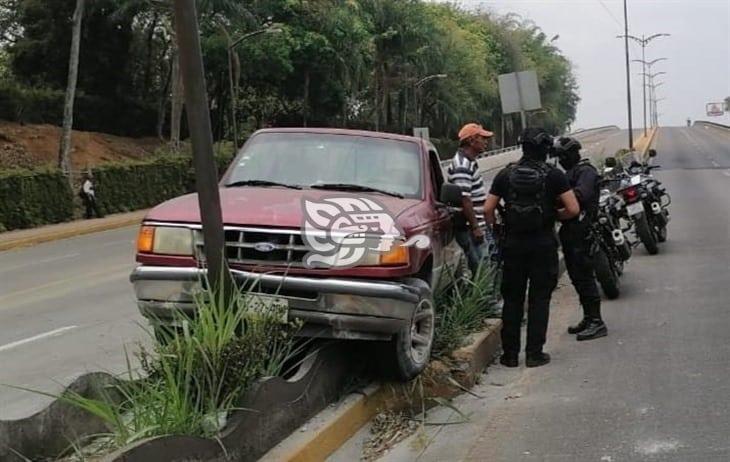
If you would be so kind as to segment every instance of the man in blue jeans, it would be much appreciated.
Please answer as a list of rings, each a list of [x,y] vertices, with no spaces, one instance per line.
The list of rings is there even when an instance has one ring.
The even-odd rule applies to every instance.
[[[462,191],[462,214],[456,217],[455,230],[455,238],[465,253],[472,275],[476,275],[482,259],[488,256],[493,240],[487,227],[484,215],[484,204],[487,194],[476,160],[477,155],[485,151],[489,139],[493,136],[492,132],[485,130],[481,125],[474,123],[468,123],[458,132],[459,147],[447,172],[448,182],[459,186]]]

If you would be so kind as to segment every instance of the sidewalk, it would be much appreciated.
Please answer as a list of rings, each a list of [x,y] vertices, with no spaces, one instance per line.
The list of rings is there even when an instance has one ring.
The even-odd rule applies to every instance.
[[[30,246],[46,242],[92,233],[110,230],[134,225],[140,223],[146,214],[147,209],[134,212],[110,215],[104,218],[99,219],[79,220],[63,223],[44,226],[37,228],[10,231],[0,234],[0,251]]]

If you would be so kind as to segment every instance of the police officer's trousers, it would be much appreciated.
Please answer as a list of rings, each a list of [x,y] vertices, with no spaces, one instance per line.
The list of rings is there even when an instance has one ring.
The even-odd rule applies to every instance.
[[[588,226],[580,224],[566,224],[561,227],[560,236],[567,271],[577,293],[584,312],[584,317],[600,319],[600,305],[601,299],[595,276],[595,268],[591,252],[591,243]]]
[[[540,244],[530,244],[515,246],[506,246],[503,250],[503,278],[501,288],[504,303],[502,316],[503,326],[501,335],[504,353],[508,355],[517,355],[520,350],[520,339],[521,325],[524,314],[524,304],[529,282],[527,340],[526,351],[528,355],[540,354],[545,342],[549,316],[549,309],[552,293],[557,285],[558,275],[558,261],[557,242]]]

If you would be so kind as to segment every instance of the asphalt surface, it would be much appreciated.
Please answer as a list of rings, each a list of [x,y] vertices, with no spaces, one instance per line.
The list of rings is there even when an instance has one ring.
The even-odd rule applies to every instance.
[[[127,278],[134,266],[134,241],[137,230],[136,226],[38,245],[31,248],[0,252],[0,419],[14,419],[31,415],[49,403],[51,398],[3,386],[10,385],[58,394],[77,376],[90,371],[124,372],[126,367],[125,346],[130,355],[135,351],[135,343],[150,340],[143,328],[145,321],[138,313],[134,300],[133,289]],[[579,136],[589,151],[612,153],[626,144],[626,132],[611,129],[585,133]]]
[[[578,344],[564,329],[579,318],[576,295],[565,277],[554,299],[547,350],[554,358],[550,365],[535,369],[509,369],[496,365],[490,368],[481,385],[474,390],[479,397],[464,395],[455,400],[455,407],[470,416],[468,423],[425,427],[424,431],[397,446],[382,460],[389,461],[606,461],[730,461],[730,401],[730,334],[728,273],[730,262],[730,131],[699,126],[690,128],[664,128],[658,133],[656,163],[664,168],[656,174],[666,184],[673,199],[668,242],[660,245],[660,255],[650,256],[641,248],[637,249],[623,278],[621,298],[603,304],[604,317],[609,327],[609,337]],[[437,408],[428,415],[429,422],[456,422],[461,418],[451,409]]]
[[[76,377],[88,371],[122,372],[126,365],[124,347],[134,352],[134,342],[147,340],[147,335],[138,323],[144,323],[134,303],[134,293],[128,278],[134,266],[134,243],[137,226],[42,244],[29,248],[0,253],[0,420],[24,417],[42,409],[51,399],[39,395],[2,386],[7,385],[19,386],[46,392],[58,393]]]

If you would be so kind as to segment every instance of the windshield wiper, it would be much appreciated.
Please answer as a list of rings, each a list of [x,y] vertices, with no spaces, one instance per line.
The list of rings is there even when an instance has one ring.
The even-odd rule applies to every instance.
[[[276,186],[299,190],[303,187],[296,185],[291,185],[272,181],[264,180],[245,180],[241,181],[238,181],[224,185],[227,187],[255,186]]]
[[[399,193],[380,189],[362,185],[342,183],[316,183],[309,186],[313,189],[342,190],[347,191],[375,192],[399,198],[404,198],[404,195]]]

